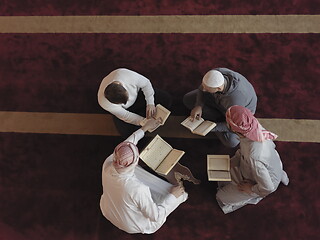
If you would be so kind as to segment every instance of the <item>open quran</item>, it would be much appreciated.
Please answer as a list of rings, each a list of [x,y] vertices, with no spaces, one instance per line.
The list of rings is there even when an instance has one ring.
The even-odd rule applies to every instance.
[[[216,125],[217,124],[211,121],[205,120],[203,118],[197,119],[195,118],[192,122],[191,117],[188,117],[180,124],[191,130],[192,133],[203,136],[207,135]]]
[[[184,154],[186,152],[179,150],[175,149],[158,135],[156,135],[140,154],[140,156],[141,160],[145,162],[149,167],[155,171],[160,174],[167,175],[170,171],[181,158]]]

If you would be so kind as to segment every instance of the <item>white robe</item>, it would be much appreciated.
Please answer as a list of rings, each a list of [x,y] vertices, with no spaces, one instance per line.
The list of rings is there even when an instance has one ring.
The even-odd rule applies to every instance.
[[[112,165],[113,153],[104,162],[102,170],[102,176],[103,194],[100,201],[100,207],[103,214],[110,222],[120,229],[129,233],[144,233],[148,234],[153,233],[159,229],[164,223],[168,215],[183,202],[187,200],[187,192],[177,198],[169,192],[172,185],[146,171],[139,166],[136,167],[135,170],[128,173],[119,174]],[[135,144],[144,136],[144,132],[139,129],[126,140]]]
[[[216,196],[218,202],[224,213],[228,213],[236,210],[248,204],[256,204],[266,196],[275,191],[282,180],[287,185],[289,181],[287,175],[283,170],[282,163],[279,154],[275,149],[275,145],[272,140],[268,140],[261,142],[252,141],[246,138],[240,138],[240,148],[231,160],[232,169],[231,170],[232,182],[227,184],[223,183],[219,183],[219,189]],[[256,183],[252,188],[252,195],[238,190],[237,185],[239,183],[245,179],[251,180]]]

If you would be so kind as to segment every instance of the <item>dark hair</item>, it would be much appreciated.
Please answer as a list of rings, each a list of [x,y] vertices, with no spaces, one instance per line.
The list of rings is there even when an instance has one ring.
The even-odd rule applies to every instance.
[[[128,100],[128,94],[126,90],[122,85],[118,83],[112,82],[106,87],[104,91],[104,95],[111,103],[118,104],[125,104]]]

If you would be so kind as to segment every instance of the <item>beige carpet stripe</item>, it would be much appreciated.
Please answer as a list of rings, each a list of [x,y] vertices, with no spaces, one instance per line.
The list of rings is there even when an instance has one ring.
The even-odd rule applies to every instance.
[[[65,134],[94,135],[119,136],[113,123],[111,115],[107,114],[91,114],[69,113],[48,113],[26,112],[16,112],[2,111],[0,114],[0,132],[29,133]],[[320,143],[320,120],[308,120],[286,119],[273,119],[261,118],[259,119],[263,126],[279,135],[278,141],[299,142],[315,142]],[[156,133],[164,137],[181,138],[203,138],[193,134],[179,124],[186,117],[180,116],[170,116],[165,125],[158,129]],[[211,134],[204,138],[212,138]]]
[[[169,15],[162,15],[160,16],[0,16],[0,33],[320,33],[320,15]]]

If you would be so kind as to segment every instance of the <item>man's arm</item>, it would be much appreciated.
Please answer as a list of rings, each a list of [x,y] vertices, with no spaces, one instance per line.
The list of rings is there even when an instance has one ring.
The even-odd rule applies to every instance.
[[[146,186],[144,186],[139,188],[139,192],[136,193],[133,197],[133,198],[136,203],[138,208],[146,218],[150,219],[150,221],[155,222],[163,222],[167,215],[167,212],[166,204],[171,205],[172,204],[176,201],[176,197],[172,194],[168,193],[168,194],[163,202],[164,203],[157,204],[154,202],[151,196],[150,189]]]
[[[134,73],[134,79],[136,86],[143,91],[145,97],[146,103],[146,105],[154,105],[154,90],[151,83],[149,79],[143,76],[142,75],[135,72]]]
[[[198,89],[198,92],[197,93],[195,106],[199,106],[203,107],[204,103],[204,96],[203,96],[204,94],[202,85],[200,85]]]
[[[147,130],[152,129],[160,125],[161,121],[159,120],[153,119],[151,119],[147,121],[146,124],[129,136],[125,141],[131,142],[136,145],[140,139],[141,140],[144,136],[146,131],[149,131]]]
[[[171,192],[167,194],[162,202],[157,204],[152,199],[149,187],[148,187],[144,185],[139,188],[139,192],[135,193],[133,197],[139,208],[145,217],[149,218],[151,222],[162,222],[170,212],[171,210],[172,212],[172,207],[179,197],[185,193],[183,187],[181,186],[173,186],[170,191]]]
[[[253,170],[253,174],[255,178],[256,184],[251,188],[252,192],[262,197],[264,197],[273,192],[275,188],[275,187],[272,181],[269,173],[267,169],[264,165],[264,164],[259,161],[256,161],[255,163],[255,167]]]
[[[241,153],[240,149],[238,149],[235,154],[230,160],[231,168],[233,167],[237,167],[240,166]]]
[[[109,112],[115,116],[123,121],[128,123],[131,124],[135,125],[140,126],[140,122],[145,118],[135,113],[129,111],[125,109],[121,106],[120,105],[108,109]]]
[[[151,83],[150,80],[140,74],[133,72],[135,84],[140,89],[141,89],[144,94],[146,102],[146,116],[147,118],[151,118],[155,114],[156,110],[154,100],[154,93],[155,93]]]
[[[204,100],[202,88],[202,85],[200,85],[197,92],[196,101],[195,105],[191,111],[190,116],[191,116],[191,120],[197,119],[199,120],[202,116],[202,109],[204,104]]]

